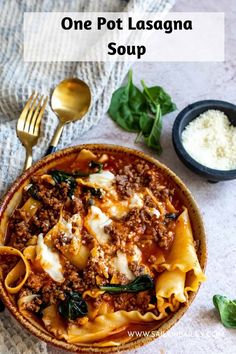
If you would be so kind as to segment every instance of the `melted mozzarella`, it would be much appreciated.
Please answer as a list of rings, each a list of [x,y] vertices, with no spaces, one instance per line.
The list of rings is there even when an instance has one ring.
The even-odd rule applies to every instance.
[[[114,268],[122,274],[124,274],[129,280],[133,280],[135,278],[133,273],[132,272],[129,268],[128,266],[128,262],[126,254],[122,253],[121,251],[117,251],[117,256],[114,258],[113,263]]]
[[[129,203],[129,207],[130,209],[135,208],[142,208],[143,206],[143,196],[142,194],[138,194],[136,193],[130,198]]]
[[[95,206],[91,206],[90,210],[86,218],[85,225],[90,233],[94,235],[100,244],[104,244],[108,242],[109,238],[109,235],[104,231],[104,227],[109,225],[112,221],[105,213],[103,213],[101,209]]]
[[[63,282],[64,280],[61,263],[60,262],[59,255],[55,252],[54,252],[44,243],[43,234],[39,234],[36,249],[36,260],[38,260],[41,266],[44,270],[54,281],[59,282]]]
[[[141,209],[143,206],[143,195],[141,194],[136,193],[128,199],[126,200],[122,200],[120,201],[116,195],[115,198],[110,198],[109,199],[110,195],[106,195],[101,206],[107,213],[110,217],[121,218],[128,214],[128,213],[131,209],[136,208]]]
[[[127,205],[124,203],[119,202],[117,203],[112,204],[110,208],[109,209],[109,213],[111,217],[114,217],[119,219],[120,218],[121,218],[127,214]]]
[[[90,174],[89,178],[89,182],[96,185],[97,186],[101,188],[109,188],[111,187],[115,180],[115,178],[114,174],[109,171],[103,171],[100,173]]]
[[[106,195],[102,202],[101,206],[102,208],[105,212],[107,214],[111,217],[117,218],[117,219],[121,218],[127,214],[129,210],[128,205],[128,201],[119,201],[118,199],[110,198]]]
[[[134,252],[132,256],[130,257],[132,262],[135,262],[140,263],[142,259],[142,253],[140,249],[135,245],[134,244],[133,250]]]
[[[149,208],[148,213],[151,215],[149,216],[154,216],[155,215],[158,219],[160,217],[160,213],[158,209],[154,208]]]

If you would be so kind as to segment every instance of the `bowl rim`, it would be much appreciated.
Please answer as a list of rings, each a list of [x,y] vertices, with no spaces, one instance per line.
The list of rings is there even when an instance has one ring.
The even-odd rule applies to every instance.
[[[142,158],[146,161],[152,163],[166,173],[185,194],[191,204],[191,207],[197,217],[202,237],[201,248],[201,268],[205,273],[207,260],[207,241],[205,229],[200,211],[192,194],[182,181],[174,172],[154,158],[141,151],[123,146],[110,144],[103,144],[83,144],[74,146],[64,149],[58,151],[41,159],[17,178],[3,198],[0,204],[0,223],[8,204],[20,188],[34,173],[50,164],[50,162],[57,161],[73,153],[82,149],[89,149],[92,151],[103,150],[119,152],[124,152]],[[158,331],[163,328],[157,336],[139,337],[132,341],[115,347],[98,347],[82,346],[68,343],[65,341],[58,339],[50,333],[43,332],[30,323],[18,310],[16,306],[11,302],[10,297],[4,287],[2,279],[0,279],[0,297],[6,307],[22,327],[43,341],[47,343],[68,351],[78,353],[93,353],[100,354],[109,353],[126,352],[140,347],[151,342],[159,337],[167,331],[184,315],[196,296],[200,288],[200,283],[196,292],[192,292],[189,297],[188,302],[184,304],[174,313],[163,322],[157,330]]]
[[[210,100],[203,100],[194,102],[188,105],[182,110],[178,114],[174,122],[172,130],[172,139],[175,150],[177,154],[184,164],[194,172],[199,174],[208,178],[212,178],[218,180],[227,180],[236,178],[236,169],[228,170],[219,170],[208,167],[198,162],[193,158],[191,156],[184,147],[181,138],[182,132],[180,132],[180,126],[183,118],[187,116],[196,108],[205,108],[206,110],[211,109],[219,109],[227,108],[232,110],[236,112],[236,106],[232,103],[226,101],[209,99]],[[198,117],[191,119],[192,121]],[[184,128],[188,125],[186,124]],[[211,106],[215,106],[214,108]]]

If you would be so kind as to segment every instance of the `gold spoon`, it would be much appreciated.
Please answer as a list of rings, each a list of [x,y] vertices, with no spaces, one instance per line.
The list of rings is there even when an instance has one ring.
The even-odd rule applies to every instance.
[[[47,155],[55,151],[61,135],[65,124],[78,120],[81,120],[87,112],[89,108],[91,101],[91,93],[89,88],[87,84],[81,80],[76,78],[70,78],[64,80],[57,85],[52,94],[51,99],[51,107],[57,116],[59,120],[58,125],[49,147],[47,150],[46,155]]]

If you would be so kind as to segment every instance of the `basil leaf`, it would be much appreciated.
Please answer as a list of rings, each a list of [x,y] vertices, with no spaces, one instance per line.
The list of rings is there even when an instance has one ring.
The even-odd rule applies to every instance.
[[[87,315],[88,311],[87,303],[85,301],[80,293],[74,292],[71,291],[68,295],[67,293],[66,299],[62,301],[58,304],[58,311],[61,316],[66,319],[74,320],[79,317],[83,317]]]
[[[160,142],[161,133],[162,129],[162,122],[161,109],[159,104],[157,107],[155,119],[151,130],[149,136],[145,137],[144,139],[148,147],[155,149],[159,155],[162,151],[162,148]]]
[[[144,82],[143,79],[141,82],[144,90],[143,92],[152,112],[156,114],[156,109],[159,104],[160,106],[162,115],[164,115],[173,111],[176,109],[176,105],[172,102],[171,97],[165,92],[163,88],[159,86],[155,86],[148,88]]]
[[[153,289],[154,285],[153,280],[149,275],[145,274],[138,277],[133,281],[125,285],[113,284],[111,284],[100,286],[100,289],[110,293],[121,293],[125,292],[134,293],[151,289]]]
[[[236,300],[230,300],[225,296],[218,295],[214,295],[213,297],[213,301],[214,305],[219,312],[221,320],[221,321],[225,327],[230,328],[236,328]]]
[[[131,132],[140,132],[139,122],[140,114],[145,106],[146,102],[145,98],[141,91],[133,84],[132,77],[132,71],[130,71],[128,77],[128,82],[126,86],[120,88],[113,93],[110,106],[108,112],[108,113],[113,120],[125,130]]]

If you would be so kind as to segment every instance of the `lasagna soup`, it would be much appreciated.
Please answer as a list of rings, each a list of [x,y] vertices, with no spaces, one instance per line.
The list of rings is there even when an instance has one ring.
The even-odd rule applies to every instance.
[[[158,323],[178,310],[180,306],[188,301],[189,292],[195,292],[205,277],[201,269],[196,251],[198,245],[194,242],[187,208],[183,205],[176,191],[173,182],[152,164],[139,157],[121,153],[100,153],[96,155],[92,152],[84,149],[72,161],[62,164],[44,174],[35,174],[24,188],[20,204],[9,218],[5,245],[0,247],[1,274],[6,289],[22,314],[37,327],[49,332],[57,338],[71,343],[95,346],[115,346],[133,339],[127,335],[129,330],[157,328]]]

